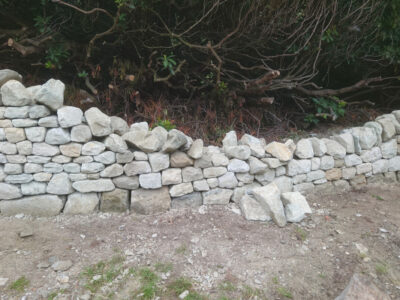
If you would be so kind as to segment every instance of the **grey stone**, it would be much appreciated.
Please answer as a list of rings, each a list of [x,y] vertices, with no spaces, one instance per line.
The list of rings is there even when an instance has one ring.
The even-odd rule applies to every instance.
[[[37,120],[27,119],[13,119],[12,121],[12,125],[15,127],[19,128],[23,128],[37,126],[38,121]]]
[[[218,177],[224,175],[227,171],[228,170],[224,167],[212,167],[208,168],[205,168],[203,171],[204,178],[211,178]]]
[[[19,164],[28,162],[27,161],[26,156],[24,155],[7,155],[7,161],[10,163],[14,163]]]
[[[41,164],[30,163],[26,163],[24,166],[24,173],[32,174],[33,173],[39,173],[43,171],[43,168]]]
[[[174,209],[189,208],[196,208],[202,205],[203,201],[201,193],[197,192],[195,192],[179,197],[173,198],[173,199],[171,203],[171,207]]]
[[[360,153],[362,149],[363,150],[367,150],[371,149],[374,145],[376,145],[378,140],[376,134],[375,129],[368,127],[355,127],[350,130],[350,131],[353,136],[354,139],[355,153]]]
[[[81,154],[84,155],[98,155],[104,151],[105,149],[105,145],[102,143],[96,141],[92,141],[83,145],[82,148]]]
[[[100,210],[104,212],[124,212],[128,210],[129,210],[129,193],[127,190],[119,189],[115,189],[114,191],[106,192],[102,193],[100,206]]]
[[[264,161],[263,162],[267,164],[270,168],[275,169],[280,167],[284,165],[283,164],[279,159],[275,158],[264,158],[260,160]]]
[[[54,111],[63,106],[65,85],[59,80],[49,79],[45,84],[41,86],[37,93],[35,93],[35,97],[36,102],[43,104],[50,108],[50,109]]]
[[[218,187],[218,179],[216,178],[208,178],[210,179],[206,179],[207,183],[208,184],[210,188],[214,188]]]
[[[40,156],[32,155],[33,156],[28,156],[27,158],[27,162],[30,163],[34,163],[41,164],[49,162],[51,159],[51,157]]]
[[[49,173],[61,173],[63,170],[63,166],[61,164],[50,162],[52,163],[48,163],[44,164],[43,169],[44,172]]]
[[[157,137],[161,144],[165,144],[167,140],[168,136],[168,132],[164,127],[158,126],[152,129],[152,134],[153,134]]]
[[[169,168],[171,169],[167,169],[162,172],[162,185],[166,185],[177,184],[182,183],[182,170],[179,168]]]
[[[47,193],[52,194],[61,195],[65,195],[73,193],[73,189],[67,173],[57,173],[59,174],[54,174],[48,184],[47,189]]]
[[[230,146],[224,147],[224,151],[226,155],[230,158],[235,158],[241,160],[246,160],[250,157],[251,153],[249,146],[245,145],[240,145],[238,146]]]
[[[281,192],[281,193],[286,192],[291,192],[293,188],[293,180],[291,177],[285,176],[278,176],[280,177],[276,177],[272,182],[276,184]],[[304,173],[303,175],[305,175]]]
[[[312,158],[311,159],[311,169],[312,171],[320,169],[321,161],[320,157],[314,157]]]
[[[255,176],[248,173],[237,173],[236,176],[239,181],[247,184],[250,183],[252,183],[254,180]]]
[[[169,192],[167,187],[163,187],[156,190],[149,190],[141,189],[135,190],[131,192],[131,210],[136,213],[141,214],[148,215],[153,214],[162,213],[170,209],[171,204],[171,200]]]
[[[227,133],[222,141],[222,143],[224,148],[226,147],[237,146],[238,140],[237,141],[237,136],[235,131],[231,131]]]
[[[305,194],[306,194],[313,190],[314,188],[314,184],[311,182],[304,182],[306,183],[301,183],[293,186],[293,191],[298,192]]]
[[[100,172],[100,177],[106,177],[108,178],[121,176],[123,174],[124,170],[121,164],[112,164],[104,169],[104,170]]]
[[[133,152],[134,156],[134,159],[138,161],[147,161],[148,159],[148,154],[144,152],[140,151],[135,151]]]
[[[63,165],[63,171],[67,173],[80,173],[81,169],[81,165],[80,165],[76,163],[68,163]]]
[[[45,138],[46,134],[46,128],[42,127],[33,127],[29,128],[25,128],[25,133],[28,140],[32,142],[43,142]]]
[[[39,119],[38,124],[40,126],[48,128],[53,128],[58,127],[58,120],[56,116],[49,116]]]
[[[104,164],[103,164],[99,162],[91,162],[89,163],[83,163],[81,167],[81,172],[84,173],[88,174],[93,173],[97,173],[103,171],[105,168]]]
[[[45,194],[46,192],[46,187],[47,187],[46,183],[40,182],[36,182],[32,181],[32,182],[24,184],[21,184],[21,191],[23,195],[27,195],[31,196],[34,195]]]
[[[163,145],[163,141],[159,137],[157,133],[144,131],[140,129],[132,130],[132,128],[129,132],[125,133],[122,137],[127,143],[127,144],[137,148],[144,152],[148,153],[155,152],[159,151]]]
[[[214,188],[209,191],[205,192],[202,193],[203,197],[203,204],[206,205],[224,205],[228,204],[233,193],[233,191],[229,189]]]
[[[342,175],[343,179],[349,180],[350,179],[354,178],[356,174],[356,168],[354,167],[350,167],[352,168],[346,168],[342,169]]]
[[[352,155],[347,155],[345,158],[345,163],[346,167],[350,167],[358,165],[362,163],[362,161],[361,157],[355,154],[350,154]]]
[[[116,155],[116,159],[117,163],[125,164],[128,163],[132,162],[135,156],[134,157],[134,153],[128,150],[129,151],[127,151],[123,153],[117,153]],[[147,155],[146,156],[147,158]]]
[[[313,150],[314,155],[319,157],[323,156],[327,152],[327,148],[324,142],[320,139],[313,137],[308,140],[311,142]],[[296,150],[297,152],[297,149]]]
[[[15,71],[8,69],[3,69],[1,70],[0,71],[0,87],[10,80],[15,80],[21,82],[22,80],[22,76],[18,73]]]
[[[129,127],[126,121],[123,119],[119,117],[115,116],[111,116],[110,119],[112,132],[117,134],[121,136],[124,134],[129,131]]]
[[[262,173],[255,175],[255,179],[259,182],[263,184],[266,184],[273,181],[275,177],[275,170],[271,169],[268,169]]]
[[[150,173],[151,172],[151,168],[149,163],[146,161],[134,161],[130,163],[129,163],[124,166],[124,171],[126,175],[130,176],[134,176],[134,175]]]
[[[76,107],[70,106],[63,106],[57,110],[58,121],[59,125],[63,128],[67,128],[72,127],[78,125],[80,125],[82,122],[83,113],[81,109]]]
[[[249,163],[248,165],[245,161],[237,159],[231,159],[229,162],[228,167],[228,171],[232,172],[236,172],[241,173],[249,172],[250,168]],[[252,174],[254,174],[253,172]]]
[[[6,82],[2,85],[0,90],[1,92],[1,100],[4,106],[20,106],[31,105],[33,101],[32,102],[32,97],[28,90],[24,86],[21,82],[11,79]]]
[[[66,271],[71,268],[73,264],[71,260],[67,260],[63,261],[59,260],[59,261],[54,262],[51,266],[52,269],[57,272],[61,272]]]
[[[351,133],[350,132],[346,132],[341,134],[333,136],[333,140],[337,141],[340,144],[346,149],[346,153],[354,153],[355,151],[354,139]]]
[[[239,201],[239,206],[245,219],[247,220],[258,221],[267,221],[271,220],[270,216],[269,215],[265,209],[261,206],[259,202],[250,196],[248,195],[244,195]]]
[[[292,176],[294,176],[300,174],[307,173],[311,171],[311,161],[309,160],[297,160],[293,159],[288,163],[287,170],[287,175]]]
[[[389,166],[388,171],[400,171],[400,156],[397,156],[388,160],[390,161],[388,162]]]
[[[225,154],[221,153],[213,153],[211,156],[212,165],[216,167],[219,166],[228,166],[229,163],[229,159],[227,158]]]
[[[384,159],[380,159],[372,163],[372,168],[373,174],[382,173],[384,173],[388,171],[389,165],[388,160]]]
[[[396,129],[392,121],[388,118],[381,118],[383,119],[379,119],[375,120],[382,126],[382,140],[383,142],[387,141],[391,139],[395,136],[396,132]],[[368,148],[363,148],[366,149],[370,149]]]
[[[202,169],[198,168],[190,167],[186,167],[182,169],[182,174],[183,182],[189,182],[203,179],[203,173]]]
[[[8,200],[13,199],[20,198],[22,195],[20,190],[17,186],[5,183],[1,183],[0,181],[0,192],[1,190],[0,196],[0,200]],[[1,204],[2,201],[0,201]]]
[[[172,152],[177,150],[181,147],[185,145],[187,141],[186,137],[183,133],[178,130],[174,129],[173,129],[168,132],[168,135],[167,140],[165,143],[162,148],[163,153],[164,152]]]
[[[28,141],[22,141],[16,144],[18,152],[21,155],[31,155],[32,153],[32,142]]]
[[[145,189],[156,189],[161,188],[162,184],[161,178],[161,174],[159,173],[149,173],[147,174],[143,174],[139,175],[139,182],[141,187]]]
[[[171,186],[169,190],[171,197],[179,197],[184,195],[189,194],[193,192],[193,188],[192,183],[188,182],[186,183],[182,183],[175,185]]]
[[[52,128],[47,131],[46,135],[45,140],[46,143],[52,145],[60,145],[68,143],[71,141],[70,135],[68,130],[67,129],[59,128]]]
[[[377,122],[373,122],[371,121],[364,124],[364,127],[369,127],[373,129],[374,129],[375,133],[377,137],[377,143],[379,146],[382,142],[382,134],[383,130],[382,125],[381,125]]]
[[[5,174],[14,175],[21,174],[23,170],[22,166],[23,165],[19,164],[6,163],[4,166],[4,170],[3,170]]]
[[[193,187],[194,191],[209,191],[209,186],[207,182],[207,180],[203,179],[201,180],[197,180],[193,182]]]
[[[207,148],[203,148],[203,156],[199,159],[195,160],[194,166],[197,168],[206,168],[211,167],[213,166],[212,157],[217,154],[221,154],[222,153],[214,152],[210,152]],[[172,155],[171,156],[172,158]]]
[[[49,173],[39,172],[41,173],[37,173],[33,174],[33,179],[38,182],[49,182],[52,176],[53,175]]]
[[[203,140],[199,139],[198,139],[194,141],[189,150],[188,153],[189,156],[194,159],[198,159],[202,157],[203,153]]]
[[[361,152],[360,156],[363,162],[373,162],[377,160],[382,158],[382,156],[381,149],[378,147],[374,147],[370,150],[366,150],[362,151]]]
[[[6,137],[7,141],[11,143],[17,143],[26,139],[25,132],[23,128],[5,128],[4,130]]]
[[[84,143],[89,142],[92,138],[92,134],[89,126],[85,125],[78,125],[71,128],[71,141],[75,142],[79,142]]]
[[[336,159],[341,159],[345,157],[346,155],[346,149],[340,144],[336,141],[329,139],[324,138],[322,140],[325,144],[327,148],[327,154],[334,157]]]
[[[114,190],[115,187],[113,183],[110,179],[98,179],[96,180],[85,180],[73,182],[72,187],[76,190],[82,193],[97,192],[103,192],[110,191]]]
[[[84,114],[87,122],[91,130],[93,136],[100,137],[106,136],[112,133],[111,125],[111,121],[110,117],[103,113],[97,108],[93,107],[89,109]]]
[[[261,161],[257,158],[251,156],[248,161],[249,161],[250,170],[250,174],[260,174],[264,173],[268,170],[268,166]],[[228,165],[228,169],[229,171],[229,167]],[[246,170],[245,172],[247,172]]]
[[[68,196],[67,201],[63,210],[64,214],[88,214],[94,212],[98,206],[99,202],[99,197],[98,199],[97,193],[84,193],[84,194],[76,192],[69,195]]]
[[[134,131],[137,130],[145,131],[145,132],[149,131],[149,126],[147,122],[141,122],[132,124],[131,123],[130,130]]]
[[[281,198],[283,203],[285,207],[285,212],[286,218],[288,222],[301,222],[307,215],[312,213],[311,209],[308,204],[306,199],[301,193],[297,192],[288,192],[286,193],[282,193]]]
[[[94,156],[94,160],[97,162],[103,163],[103,164],[107,165],[115,163],[116,159],[116,156],[114,152],[110,151],[106,151],[102,153]]]
[[[397,143],[396,139],[392,139],[388,141],[381,144],[380,148],[381,148],[382,157],[387,159],[390,158],[391,158],[397,155]]]
[[[236,187],[238,184],[238,182],[233,172],[228,172],[223,175],[219,177],[218,178],[218,184],[220,188],[228,188],[232,189]]]
[[[240,143],[242,145],[247,145],[250,149],[252,157],[253,156],[258,158],[262,158],[266,155],[265,154],[264,144],[257,138],[247,134],[244,134],[240,140],[239,144]]]
[[[252,195],[252,190],[257,187],[258,187],[262,186],[258,183],[256,182],[252,182],[254,183],[243,185],[245,186],[240,187],[236,187],[233,192],[232,198],[231,198],[233,202],[238,203],[239,203],[240,199],[246,195],[246,194],[251,195]]]
[[[37,119],[46,117],[50,115],[51,113],[49,109],[46,106],[42,105],[34,105],[29,108],[29,118],[33,119]]]
[[[158,172],[160,171],[168,168],[170,163],[169,160],[169,154],[163,153],[157,152],[159,153],[150,153],[148,154],[149,162],[151,166],[152,170],[152,172]]]
[[[314,155],[313,146],[310,140],[308,139],[300,139],[297,144],[295,152],[295,154],[298,158],[303,159],[312,158]]]
[[[81,156],[76,158],[75,159],[74,157],[73,162],[76,163],[80,164],[93,162],[94,160],[92,156]]]
[[[117,188],[132,190],[140,188],[139,187],[139,180],[138,176],[122,176],[114,178],[112,180],[114,184]]]
[[[16,145],[8,142],[0,142],[0,153],[12,155],[17,153],[17,149]]]
[[[119,153],[124,153],[128,151],[128,147],[126,143],[120,136],[115,134],[112,134],[106,138],[104,142],[106,148],[112,151]]]
[[[356,170],[357,174],[364,174],[372,171],[372,164],[370,163],[364,163],[356,166]]]
[[[17,175],[10,175],[6,176],[5,181],[6,183],[17,184],[28,183],[32,181],[33,180],[33,176],[30,174],[19,174]]]
[[[8,201],[0,201],[0,208],[1,214],[6,215],[14,215],[22,213],[26,215],[41,216],[54,216],[59,214],[63,206],[63,202],[58,196],[54,195],[39,195],[37,196],[25,197],[21,199]]]

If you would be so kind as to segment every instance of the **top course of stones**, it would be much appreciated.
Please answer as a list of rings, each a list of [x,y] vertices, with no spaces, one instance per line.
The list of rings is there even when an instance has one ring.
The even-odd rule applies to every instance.
[[[312,211],[303,195],[312,190],[339,191],[350,187],[378,181],[396,181],[400,168],[399,144],[400,140],[400,110],[383,115],[363,126],[351,128],[329,138],[304,138],[295,143],[290,139],[283,143],[277,142],[266,144],[265,140],[245,134],[239,141],[234,131],[228,132],[223,140],[222,147],[204,146],[201,138],[194,141],[179,130],[167,130],[162,127],[150,129],[146,122],[136,123],[129,126],[126,121],[118,117],[109,117],[94,106],[84,112],[76,107],[64,106],[64,85],[60,80],[51,79],[42,85],[26,88],[21,82],[22,76],[12,70],[0,70],[0,214],[11,215],[20,213],[43,216],[64,214],[86,214],[97,210],[114,212],[130,210],[134,213],[145,214],[161,213],[171,208],[196,207],[203,205],[227,205],[230,201],[238,204],[244,217],[250,220],[266,221],[271,219],[281,227],[288,222],[299,222]]]

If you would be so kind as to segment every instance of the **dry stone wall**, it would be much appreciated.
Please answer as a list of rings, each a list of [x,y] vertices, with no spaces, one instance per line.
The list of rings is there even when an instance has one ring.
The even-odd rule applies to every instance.
[[[40,86],[26,88],[21,82],[22,76],[10,70],[0,70],[1,95],[0,106],[0,213],[6,215],[24,214],[47,216],[61,214],[87,214],[98,210],[106,212],[121,212],[129,210],[139,214],[151,214],[163,212],[171,208],[196,207],[203,205],[226,205],[230,202],[237,203],[246,219],[264,221],[272,219],[281,227],[288,222],[299,222],[311,211],[304,196],[308,191],[319,190],[343,191],[351,186],[359,186],[369,182],[386,181],[397,182],[400,169],[400,111],[383,115],[361,127],[350,128],[335,136],[321,139],[313,137],[299,140],[296,144],[291,140],[266,144],[264,140],[246,134],[239,141],[235,132],[227,132],[222,147],[204,146],[202,140],[194,140],[177,130],[166,131],[162,126],[150,129],[146,122],[129,125],[121,118],[108,116],[95,107],[83,113],[79,108],[63,105],[64,85],[61,81],[52,79]]]

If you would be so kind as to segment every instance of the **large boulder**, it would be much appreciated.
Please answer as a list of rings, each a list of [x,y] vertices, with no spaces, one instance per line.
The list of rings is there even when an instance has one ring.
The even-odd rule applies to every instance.
[[[6,200],[0,201],[0,213],[6,215],[14,215],[22,213],[26,215],[39,216],[54,216],[59,214],[63,206],[63,202],[58,196],[54,195],[38,195],[40,196],[25,197],[21,199],[13,200]]]
[[[200,206],[204,203],[203,202],[202,196],[200,192],[195,192],[179,197],[173,198],[172,203],[171,201],[171,206],[173,209],[186,208],[195,208]]]
[[[288,222],[299,222],[303,220],[307,215],[312,213],[311,209],[308,204],[305,197],[301,193],[297,192],[285,192],[287,193],[282,193],[281,198],[282,202],[285,207],[285,212],[286,218]]]
[[[64,195],[71,194],[73,191],[71,183],[69,177],[67,173],[59,173],[53,175],[47,187],[47,193],[52,194],[60,195]]]
[[[136,213],[140,214],[149,215],[153,214],[162,213],[169,210],[171,204],[171,200],[169,192],[167,187],[163,187],[156,190],[149,190],[141,189],[135,190],[131,192],[131,210]]]
[[[126,141],[127,144],[137,148],[144,152],[148,153],[155,152],[159,151],[163,145],[163,141],[159,137],[157,133],[151,131],[149,132],[139,128],[140,129],[132,129],[121,137]]]
[[[129,192],[126,190],[117,188],[113,191],[107,192],[102,193],[100,206],[100,210],[104,212],[124,212],[128,210],[129,208]]]
[[[77,192],[69,195],[63,211],[66,214],[88,214],[94,212],[97,207],[98,207],[99,199],[97,193],[87,193],[83,194]]]
[[[111,118],[102,112],[96,107],[92,107],[85,112],[85,117],[93,135],[93,136],[98,137],[102,137],[107,136],[112,133],[111,122]]]
[[[20,189],[17,186],[5,183],[1,183],[0,181],[0,192],[1,190],[0,196],[0,200],[7,200],[19,198],[22,196]]]
[[[51,110],[55,111],[63,106],[64,96],[65,85],[61,81],[53,79],[49,79],[45,84],[43,84],[40,88],[34,95],[34,100],[39,103],[43,104],[50,108]]]
[[[33,104],[32,96],[22,83],[16,80],[10,80],[3,84],[0,89],[1,93],[1,100],[4,106],[25,106]]]
[[[205,192],[202,193],[203,197],[203,204],[206,205],[224,205],[228,204],[233,193],[233,191],[229,189],[215,188],[209,191]]]
[[[246,194],[239,200],[239,206],[245,219],[255,221],[268,221],[271,219],[267,211],[263,208],[259,202],[250,196]]]
[[[181,147],[185,145],[187,141],[185,134],[184,134],[178,130],[174,129],[172,129],[172,130],[168,132],[167,140],[163,146],[162,149],[163,152],[169,152],[167,153],[173,152],[177,150]]]

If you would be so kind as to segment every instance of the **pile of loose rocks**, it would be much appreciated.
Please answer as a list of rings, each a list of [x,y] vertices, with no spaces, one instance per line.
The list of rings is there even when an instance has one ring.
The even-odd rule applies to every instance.
[[[300,140],[296,144],[291,140],[266,144],[265,140],[244,134],[239,141],[234,131],[228,132],[223,140],[223,147],[205,146],[200,139],[194,141],[179,130],[166,130],[162,127],[149,128],[146,122],[129,125],[119,117],[109,117],[94,106],[83,113],[80,108],[64,105],[64,84],[58,80],[51,79],[41,86],[24,87],[20,74],[10,70],[0,70],[1,97],[0,102],[0,214],[11,215],[20,213],[42,216],[56,215],[62,212],[66,214],[86,214],[97,210],[119,212],[130,210],[135,213],[150,214],[163,212],[171,208],[196,207],[203,205],[226,205],[231,201],[238,204],[244,217],[250,220],[273,220],[281,227],[288,222],[299,222],[311,211],[303,195],[312,190],[321,189],[334,191],[378,181],[397,181],[400,169],[399,145],[400,141],[400,110],[381,116],[361,127],[350,128],[330,138],[319,139],[314,137]]]

